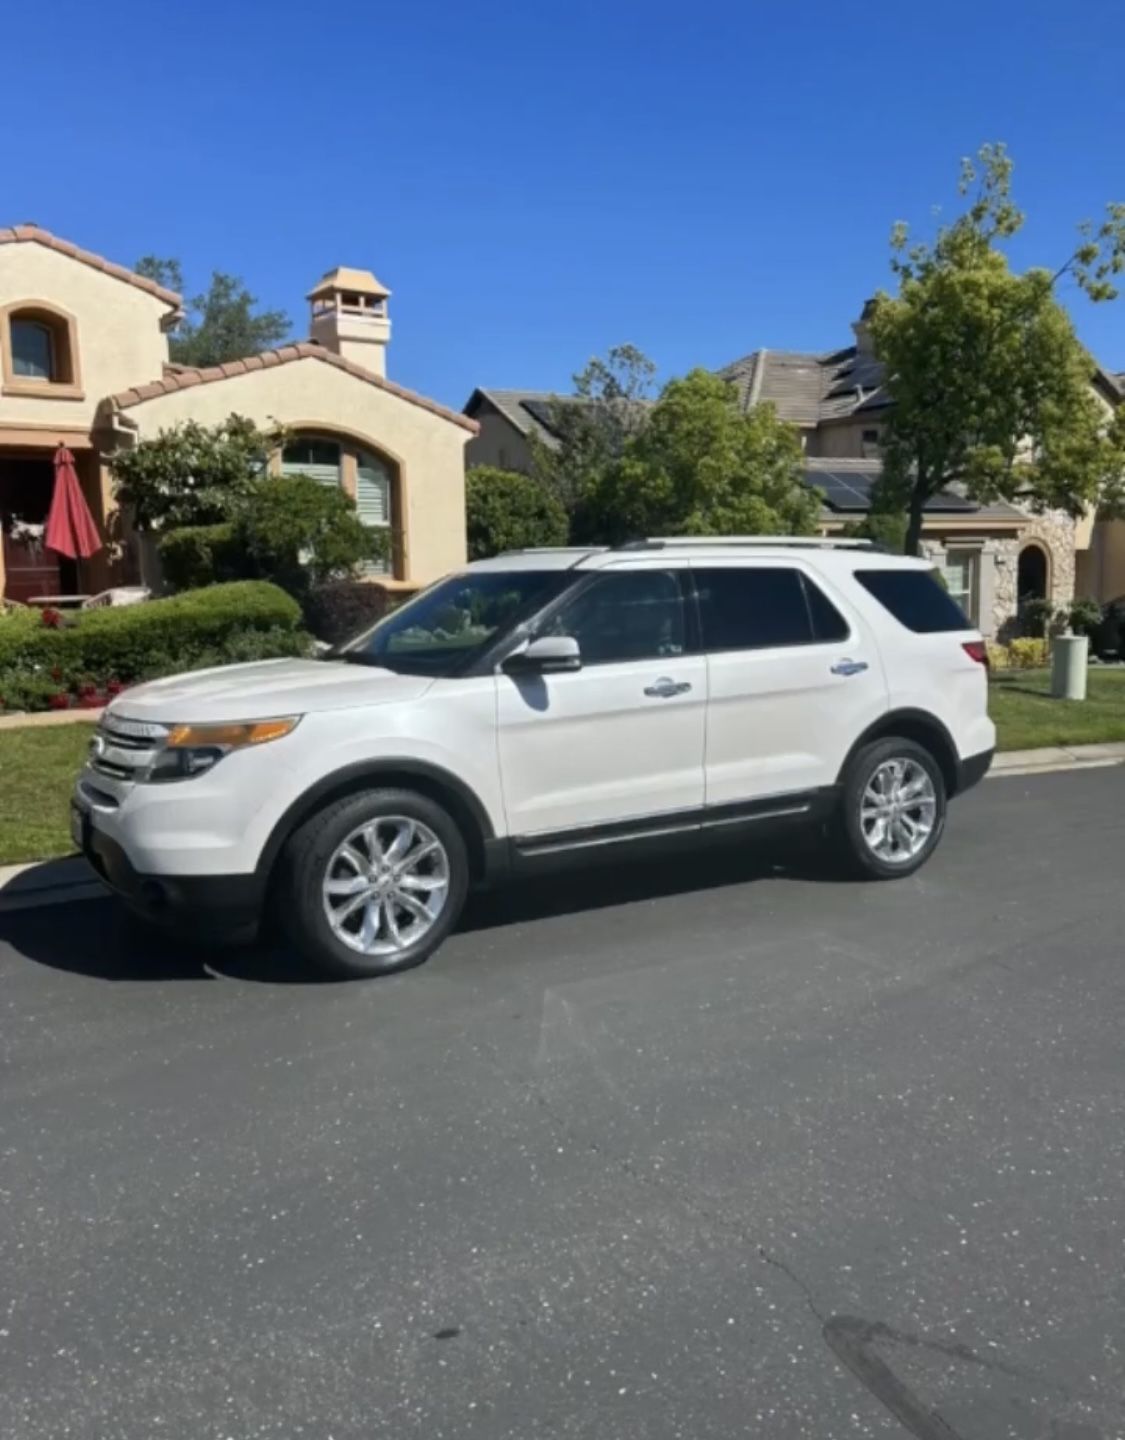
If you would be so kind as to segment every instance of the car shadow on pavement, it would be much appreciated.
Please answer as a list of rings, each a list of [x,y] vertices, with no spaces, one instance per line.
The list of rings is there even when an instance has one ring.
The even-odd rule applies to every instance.
[[[277,985],[332,984],[333,980],[314,971],[284,945],[267,941],[235,946],[188,934],[151,928],[133,919],[117,902],[107,896],[63,905],[47,905],[0,915],[0,941],[28,960],[53,969],[108,981],[208,981],[226,979]],[[710,847],[673,859],[616,861],[471,894],[457,932],[476,933],[522,923],[751,883],[768,877],[829,882],[838,878],[819,847],[795,840],[779,850],[776,839],[769,849]]]

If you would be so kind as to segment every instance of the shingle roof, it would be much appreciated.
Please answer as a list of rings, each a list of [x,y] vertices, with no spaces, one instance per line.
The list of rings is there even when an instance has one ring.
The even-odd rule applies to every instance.
[[[476,434],[480,428],[474,420],[394,383],[312,342],[299,342],[213,367],[202,368],[167,366],[162,379],[128,389],[111,396],[108,403],[115,409],[128,409],[160,396],[204,384],[214,383],[249,373],[307,359],[319,360]]]
[[[79,247],[36,225],[24,224],[11,227],[0,227],[0,244],[33,242],[54,250],[150,294],[178,311],[182,306],[182,296],[135,272]]]

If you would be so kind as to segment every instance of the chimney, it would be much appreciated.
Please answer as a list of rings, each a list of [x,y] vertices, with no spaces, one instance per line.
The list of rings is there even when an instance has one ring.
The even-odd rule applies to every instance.
[[[869,298],[864,304],[860,317],[852,325],[855,341],[858,352],[863,355],[870,355],[874,353],[874,346],[868,323],[874,308],[875,302],[874,298]]]
[[[329,271],[307,295],[311,308],[310,334],[311,339],[344,358],[381,377],[386,376],[386,350],[390,337],[390,321],[387,314],[387,300],[390,293],[370,271],[341,266]]]

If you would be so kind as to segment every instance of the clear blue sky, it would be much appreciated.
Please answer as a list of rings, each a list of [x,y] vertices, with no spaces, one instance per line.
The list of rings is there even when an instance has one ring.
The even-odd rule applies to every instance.
[[[716,366],[759,346],[821,349],[844,343],[863,297],[888,280],[886,238],[896,217],[928,226],[933,204],[954,204],[957,159],[988,139],[1005,139],[1016,159],[1016,194],[1030,218],[1013,256],[1018,264],[1057,263],[1071,248],[1074,221],[1125,195],[1125,7],[1120,0],[844,4],[819,0],[716,0],[700,5],[607,0],[304,4],[291,0],[97,5],[85,0],[44,0],[5,9],[5,123],[0,133],[0,224],[31,220],[125,264],[148,252],[182,257],[190,292],[216,267],[242,274],[264,303],[285,307],[304,334],[306,289],[333,263],[370,266],[393,291],[390,375],[459,408],[476,384],[560,389],[588,356],[624,339],[643,347],[668,375],[696,364]],[[1107,366],[1125,369],[1125,299],[1097,309],[1071,295],[1078,332]]]

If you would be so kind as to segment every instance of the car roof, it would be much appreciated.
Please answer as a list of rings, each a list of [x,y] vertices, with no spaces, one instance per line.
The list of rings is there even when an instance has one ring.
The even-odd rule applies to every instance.
[[[851,571],[862,568],[931,569],[932,563],[924,559],[892,554],[866,542],[800,537],[689,537],[648,540],[621,547],[563,547],[510,551],[469,565],[469,571],[599,570],[609,568],[645,568],[672,563],[727,563],[751,560],[780,561],[806,560],[827,571]]]

